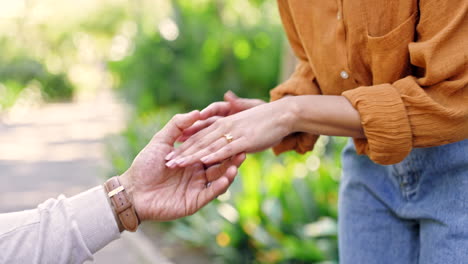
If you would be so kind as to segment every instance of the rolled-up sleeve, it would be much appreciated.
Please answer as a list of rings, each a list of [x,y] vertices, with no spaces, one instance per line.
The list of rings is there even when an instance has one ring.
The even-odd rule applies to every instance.
[[[408,45],[409,58],[414,70],[412,74],[394,82],[356,88],[351,90],[345,91],[342,95],[346,97],[359,112],[366,137],[366,139],[355,139],[356,148],[360,154],[366,154],[375,162],[381,164],[393,164],[402,160],[413,148],[437,146],[462,140],[468,138],[468,71],[467,67],[468,55],[468,36],[467,1],[455,1],[448,3],[444,1],[420,1],[420,18],[417,28],[417,40]]]

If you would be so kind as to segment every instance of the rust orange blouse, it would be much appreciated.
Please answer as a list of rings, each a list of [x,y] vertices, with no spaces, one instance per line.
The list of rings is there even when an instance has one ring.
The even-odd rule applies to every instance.
[[[468,138],[468,33],[467,0],[330,0],[278,0],[281,18],[291,46],[299,60],[296,70],[288,80],[271,91],[271,99],[276,100],[286,95],[324,94],[345,96],[359,112],[366,139],[353,139],[359,154],[366,154],[375,162],[381,164],[392,164],[401,161],[414,148],[436,146],[458,141]],[[288,136],[274,149],[277,154],[292,149],[302,153],[312,149],[318,136],[299,133]]]

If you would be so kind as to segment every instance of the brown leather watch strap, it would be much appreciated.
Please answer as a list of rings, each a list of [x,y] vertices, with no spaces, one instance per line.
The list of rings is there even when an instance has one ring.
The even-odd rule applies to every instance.
[[[136,231],[140,222],[136,213],[134,206],[125,189],[120,183],[117,176],[109,179],[104,185],[110,199],[113,205],[115,212],[119,219],[124,229],[132,232]]]

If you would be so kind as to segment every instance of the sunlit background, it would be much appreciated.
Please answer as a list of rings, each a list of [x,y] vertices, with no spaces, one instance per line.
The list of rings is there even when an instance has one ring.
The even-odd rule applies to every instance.
[[[0,189],[0,208],[2,212],[28,208],[60,193],[73,195],[127,169],[135,156],[154,133],[176,113],[202,108],[214,101],[222,100],[224,92],[231,90],[244,97],[253,97],[268,100],[268,91],[286,77],[294,65],[280,22],[276,1],[258,0],[80,0],[0,0],[0,178],[8,183]],[[171,223],[145,224],[142,228],[160,253],[174,263],[338,263],[336,230],[337,208],[337,190],[341,169],[339,155],[345,139],[322,137],[313,152],[303,156],[291,152],[276,158],[270,151],[249,156],[231,189],[197,214]]]

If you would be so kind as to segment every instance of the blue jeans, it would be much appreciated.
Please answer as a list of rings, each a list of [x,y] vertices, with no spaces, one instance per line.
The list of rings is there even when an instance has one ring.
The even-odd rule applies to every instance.
[[[468,140],[437,147],[415,149],[400,163],[387,166],[375,164],[366,156],[356,154],[352,140],[343,151],[343,174],[340,188],[339,211],[339,232],[340,264],[355,264],[387,263],[396,264],[429,264],[436,263],[445,264],[468,263]]]

